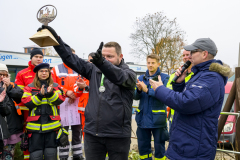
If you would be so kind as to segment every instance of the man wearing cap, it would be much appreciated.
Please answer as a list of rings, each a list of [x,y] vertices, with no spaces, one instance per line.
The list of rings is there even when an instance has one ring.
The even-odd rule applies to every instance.
[[[35,48],[31,51],[30,55],[30,59],[31,59],[28,63],[28,68],[22,69],[24,70],[19,71],[16,77],[15,82],[21,89],[24,89],[24,87],[33,82],[33,81],[35,74],[33,71],[34,67],[43,62],[43,52],[39,49]],[[18,104],[20,108],[23,112],[24,118],[24,129],[25,131],[26,121],[28,115],[29,110],[22,102]],[[28,160],[29,158],[29,153],[28,151],[24,151],[24,160]]]
[[[224,67],[222,61],[214,59],[217,53],[217,48],[214,42],[209,38],[202,38],[196,40],[192,45],[184,46],[184,50],[191,51],[190,60],[192,63],[192,71],[194,74],[186,84],[185,80],[187,69],[181,75],[181,67],[176,71],[175,75],[180,76],[173,85],[173,90],[167,88],[163,85],[160,77],[158,82],[151,80],[149,81],[155,91],[155,96],[164,103],[175,110],[173,121],[170,131],[170,136],[169,145],[165,155],[172,160],[182,159],[197,160],[214,160],[216,152],[218,133],[217,135],[218,123],[218,117],[219,117],[224,97],[225,89],[224,87],[227,81],[227,77],[231,70],[230,68]]]

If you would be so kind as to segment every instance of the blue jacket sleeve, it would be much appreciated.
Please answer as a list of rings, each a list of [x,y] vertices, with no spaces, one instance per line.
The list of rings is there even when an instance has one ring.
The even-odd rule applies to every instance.
[[[168,106],[177,111],[183,114],[193,114],[201,112],[211,107],[216,103],[220,96],[219,78],[215,76],[211,75],[204,75],[206,76],[199,77],[198,80],[192,83],[188,83],[188,89],[184,90],[183,92],[179,92],[173,91],[163,86],[158,87],[155,92],[155,96],[164,103]]]
[[[63,42],[61,38],[59,37],[58,41],[60,45],[58,46],[54,46],[54,47],[56,51],[59,55],[64,63],[69,67],[78,73],[84,76],[85,78],[90,79],[91,77],[92,68],[94,67],[94,64],[88,62],[80,58],[75,54],[72,53],[71,49],[67,44]]]
[[[183,83],[173,83],[172,86],[173,90],[178,92],[182,92],[185,87],[185,81],[181,82]]]

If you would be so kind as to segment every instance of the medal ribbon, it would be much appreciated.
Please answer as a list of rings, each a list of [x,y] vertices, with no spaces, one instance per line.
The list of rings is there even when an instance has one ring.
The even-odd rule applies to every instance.
[[[100,87],[101,86],[105,86],[103,84],[104,76],[105,78],[104,74],[102,74],[101,81]]]

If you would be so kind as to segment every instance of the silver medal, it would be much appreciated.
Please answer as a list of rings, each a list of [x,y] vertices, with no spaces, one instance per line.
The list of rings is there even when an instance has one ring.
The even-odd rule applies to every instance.
[[[100,86],[99,88],[99,92],[104,92],[105,91],[105,87],[104,86]]]

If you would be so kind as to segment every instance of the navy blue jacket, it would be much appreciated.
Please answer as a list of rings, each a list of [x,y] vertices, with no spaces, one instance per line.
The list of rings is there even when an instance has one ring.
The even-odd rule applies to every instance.
[[[150,76],[149,75],[149,71],[147,70],[145,75],[143,75],[139,76],[139,80],[144,82],[147,86],[148,90],[148,94],[142,91],[138,91],[137,87],[136,86],[134,97],[135,100],[140,100],[139,108],[136,111],[136,120],[138,127],[143,128],[157,128],[166,127],[166,105],[159,100],[155,98],[155,92],[151,87],[149,83],[149,79],[151,79],[160,75],[164,85],[165,86],[167,85],[169,78],[168,74],[161,73],[159,67],[158,69],[154,75]]]
[[[178,84],[173,84],[173,91],[163,86],[157,87],[155,94],[156,97],[167,105],[175,110],[175,114],[173,120],[170,132],[170,138],[168,150],[165,153],[168,158],[172,160],[177,160],[181,159],[188,160],[214,160],[215,155],[217,146],[218,131],[218,118],[220,114],[221,109],[224,97],[225,89],[224,87],[227,81],[227,77],[220,74],[214,71],[209,70],[209,67],[215,65],[222,67],[222,62],[215,60],[211,60],[204,62],[197,65],[192,68],[194,74],[189,81],[185,85],[185,82]],[[221,72],[222,68],[218,70]]]

